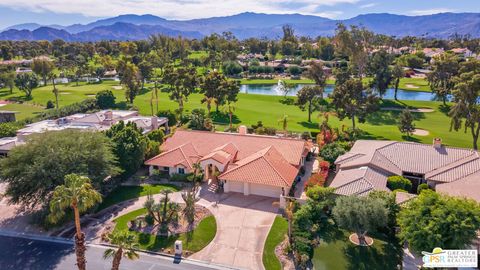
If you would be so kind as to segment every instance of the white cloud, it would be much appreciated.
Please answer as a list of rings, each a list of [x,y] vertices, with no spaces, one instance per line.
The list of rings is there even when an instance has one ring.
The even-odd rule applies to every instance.
[[[369,4],[365,4],[358,6],[362,9],[364,9],[373,7],[379,5],[376,3],[367,3]]]
[[[410,14],[415,15],[428,15],[442,13],[450,12],[454,12],[455,11],[454,9],[442,8],[435,8],[433,9],[417,10],[413,10],[409,12]]]
[[[167,18],[176,19],[204,18],[214,16],[226,16],[248,11],[252,12],[273,13],[292,13],[299,12],[328,17],[332,18],[342,13],[339,11],[324,11],[319,7],[326,6],[334,6],[338,4],[355,4],[361,0],[247,0],[219,0],[215,1],[209,0],[101,0],[103,1],[94,0],[0,0],[0,6],[4,6],[12,8],[23,9],[36,12],[75,13],[79,13],[86,16],[101,17],[109,17],[124,14],[152,14]]]

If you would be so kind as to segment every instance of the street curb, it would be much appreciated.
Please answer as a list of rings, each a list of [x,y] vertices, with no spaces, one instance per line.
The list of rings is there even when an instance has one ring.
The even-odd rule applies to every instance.
[[[191,259],[183,257],[178,257],[174,255],[158,252],[149,251],[145,250],[137,250],[139,249],[135,250],[141,253],[144,253],[153,257],[158,257],[156,256],[167,258],[174,259],[181,259],[181,261],[185,261],[186,263],[201,266],[208,267],[213,269],[224,270],[239,270],[239,268],[236,268],[223,265],[215,264],[210,263],[198,260]],[[95,244],[88,244],[88,246],[103,248],[106,248],[115,247],[117,246],[106,243],[97,243]]]
[[[27,239],[43,241],[60,243],[65,244],[74,244],[74,242],[72,239],[60,237],[48,236],[40,235],[36,234],[19,232],[8,230],[2,230],[4,229],[0,230],[0,235],[10,237],[15,237]]]

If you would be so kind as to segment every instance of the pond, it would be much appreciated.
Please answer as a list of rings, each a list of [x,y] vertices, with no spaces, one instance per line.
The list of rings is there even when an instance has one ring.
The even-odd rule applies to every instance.
[[[283,94],[278,85],[279,84],[252,84],[250,85],[241,85],[240,92],[250,94],[275,95],[282,96]],[[429,101],[436,100],[435,95],[430,92],[411,91],[399,89],[397,93],[398,100],[406,100]],[[297,92],[304,86],[307,84],[297,84],[293,90],[287,94],[290,96],[296,96]],[[383,98],[386,99],[394,99],[394,88],[389,88]],[[325,89],[325,96],[333,92],[334,85],[327,85]]]

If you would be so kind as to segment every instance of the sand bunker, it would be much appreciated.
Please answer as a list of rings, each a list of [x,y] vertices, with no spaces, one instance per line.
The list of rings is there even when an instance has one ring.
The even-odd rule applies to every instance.
[[[413,89],[417,89],[421,87],[417,86],[416,86],[412,84],[405,84],[405,87],[408,88]]]
[[[434,110],[430,108],[412,108],[414,109],[409,109],[410,112],[416,112],[427,113],[434,112]],[[403,108],[389,107],[384,107],[386,108],[381,108],[381,110],[396,111],[401,111],[405,110]]]
[[[429,135],[429,131],[422,129],[414,129],[416,130],[412,133],[415,135],[420,136],[427,136]]]
[[[120,90],[124,87],[120,86],[112,86],[113,89],[118,90]]]

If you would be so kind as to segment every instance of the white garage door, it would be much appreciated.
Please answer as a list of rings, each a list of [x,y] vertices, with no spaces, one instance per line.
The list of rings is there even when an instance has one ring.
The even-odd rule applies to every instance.
[[[236,192],[243,193],[244,191],[244,183],[242,182],[228,181],[229,187],[229,191],[232,192]]]
[[[270,197],[279,198],[279,197],[281,193],[282,192],[280,187],[271,186],[258,184],[250,184],[250,194],[265,196]]]

